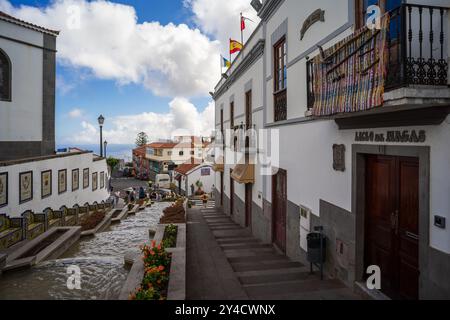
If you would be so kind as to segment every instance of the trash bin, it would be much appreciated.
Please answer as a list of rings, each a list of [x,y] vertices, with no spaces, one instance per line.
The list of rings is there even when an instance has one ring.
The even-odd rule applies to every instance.
[[[326,249],[326,239],[322,233],[311,233],[307,235],[307,246],[308,250],[307,255],[308,262],[315,264],[321,264],[325,263],[325,261],[326,255],[325,257]]]

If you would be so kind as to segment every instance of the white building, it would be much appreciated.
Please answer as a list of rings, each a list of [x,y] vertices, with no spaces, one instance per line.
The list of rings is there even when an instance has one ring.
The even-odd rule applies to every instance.
[[[251,3],[257,11],[261,21],[230,69],[217,85],[214,94],[216,105],[216,130],[225,134],[225,148],[216,140],[216,204],[265,243],[272,243],[292,259],[306,262],[306,235],[317,226],[323,226],[328,241],[326,267],[329,276],[338,278],[351,287],[364,286],[367,266],[379,265],[382,273],[382,292],[392,298],[450,298],[450,284],[447,275],[450,270],[450,143],[450,96],[448,72],[450,27],[448,1],[430,0],[425,7],[400,0],[381,0],[381,13],[390,12],[381,19],[381,29],[359,31],[365,24],[367,8],[361,0],[316,1],[296,0],[267,0],[262,3],[256,0]],[[249,150],[249,159],[280,155],[272,165],[276,175],[265,175],[260,161],[235,166],[230,150],[242,150],[259,142],[254,139],[246,142],[242,133],[244,128],[265,129],[272,133],[272,139]],[[230,130],[236,137],[226,134]]]
[[[56,39],[58,32],[46,29],[20,20],[0,12],[0,214],[13,218],[21,217],[23,212],[29,210],[39,213],[48,208],[58,210],[63,206],[71,208],[75,205],[81,205],[105,202],[109,195],[108,189],[109,175],[105,159],[99,157],[90,152],[75,150],[64,153],[55,153],[55,87]],[[5,226],[0,226],[0,231]]]
[[[180,194],[190,197],[196,195],[196,193],[199,189],[197,183],[199,180],[201,183],[201,189],[204,193],[211,194],[213,191],[215,180],[215,175],[213,169],[212,164],[206,163],[202,163],[202,160],[198,160],[192,159],[192,161],[187,162],[179,166],[175,170],[175,179],[177,182],[177,186]]]

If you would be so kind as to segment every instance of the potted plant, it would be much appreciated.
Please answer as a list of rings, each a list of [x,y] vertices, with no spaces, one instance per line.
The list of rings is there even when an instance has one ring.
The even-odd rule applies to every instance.
[[[200,196],[204,194],[204,191],[202,190],[203,186],[203,184],[199,179],[195,184],[197,188],[197,191],[195,193],[196,196]]]

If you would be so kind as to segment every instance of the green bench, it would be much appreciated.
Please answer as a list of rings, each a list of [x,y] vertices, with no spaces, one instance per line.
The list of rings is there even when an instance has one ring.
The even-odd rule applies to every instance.
[[[22,214],[23,222],[23,231],[24,239],[31,240],[35,238],[46,231],[46,215],[43,213],[35,213],[29,210]]]
[[[64,222],[64,214],[62,211],[58,210],[53,210],[49,208],[43,211],[46,213],[47,217],[47,223],[46,230],[48,230],[54,227],[59,227],[63,226]]]
[[[9,218],[4,214],[0,214],[0,250],[6,249],[19,242],[23,240],[23,218]]]
[[[63,207],[60,209],[63,213],[64,219],[64,226],[76,226],[78,223],[78,210],[75,208],[71,208]]]

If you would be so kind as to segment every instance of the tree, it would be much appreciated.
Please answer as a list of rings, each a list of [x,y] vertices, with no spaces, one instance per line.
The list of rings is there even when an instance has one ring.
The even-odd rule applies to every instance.
[[[107,165],[111,168],[112,172],[119,163],[119,160],[115,158],[111,157],[107,158]]]
[[[148,144],[148,136],[145,132],[142,132],[138,133],[135,144],[136,144],[137,147],[140,147],[145,145]]]

